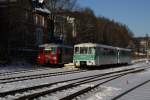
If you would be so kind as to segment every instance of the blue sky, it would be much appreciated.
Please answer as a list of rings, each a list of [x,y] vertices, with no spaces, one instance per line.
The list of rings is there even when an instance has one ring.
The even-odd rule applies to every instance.
[[[96,16],[103,16],[107,18],[112,19],[118,22],[120,22],[127,25],[132,32],[133,32],[136,37],[139,36],[145,36],[145,34],[149,34],[150,37],[150,0],[78,0],[78,4],[82,7],[89,7],[95,11]]]

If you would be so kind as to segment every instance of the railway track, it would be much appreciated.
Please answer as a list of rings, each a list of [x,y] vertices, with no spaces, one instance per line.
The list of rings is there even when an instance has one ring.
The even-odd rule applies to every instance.
[[[28,80],[34,79],[43,78],[54,76],[63,75],[76,73],[85,72],[88,70],[70,70],[68,71],[57,72],[51,73],[43,73],[45,74],[41,73],[43,74],[28,75],[15,77],[11,77],[5,78],[7,77],[1,78],[0,79],[0,84],[2,84],[14,82]]]
[[[19,71],[7,72],[0,73],[0,84],[13,82],[27,80],[27,78],[32,79],[37,79],[35,78],[31,78],[33,77],[37,77],[35,76],[39,77],[38,76],[37,74],[29,74],[31,75],[27,74],[30,73],[34,72],[32,73],[39,71],[39,72],[42,71],[46,71],[51,69],[47,68],[39,68],[37,69],[33,69],[29,70],[29,69]],[[47,72],[43,74],[39,74],[42,76],[44,75],[46,77],[48,76],[46,75],[50,72]],[[56,76],[55,74],[54,76]],[[39,78],[41,78],[40,76]],[[5,81],[6,80],[8,81]]]
[[[58,72],[54,72],[52,73],[48,72],[39,74],[27,74],[30,72],[35,72],[40,71],[38,72],[46,70],[46,71],[50,68],[45,68],[43,69],[42,67],[41,69],[33,70],[25,70],[14,72],[7,73],[3,76],[0,76],[0,84],[10,83],[20,81],[29,80],[33,79],[44,78],[54,76],[60,75],[71,74],[75,73],[84,72],[88,70],[73,70],[59,72],[61,71]],[[19,75],[20,74],[25,74],[23,75]],[[18,76],[14,76],[17,74]],[[134,67],[137,68],[139,67]]]
[[[62,96],[58,99],[63,100],[69,100],[74,98],[80,95],[86,93],[84,92],[90,91],[95,88],[110,81],[118,78],[128,74],[137,72],[142,71],[150,67],[146,67],[144,68],[137,68],[119,71],[104,73],[106,74],[101,74],[78,78],[68,80],[60,81],[52,83],[36,86],[25,88],[9,91],[4,92],[0,93],[0,97],[3,99],[8,99],[11,95],[11,99],[13,98],[15,100],[29,100],[45,96],[50,96],[52,94],[54,95],[63,94],[63,96]],[[93,83],[91,82],[95,82],[98,81],[98,83],[93,85],[94,86],[86,86],[82,87],[82,85],[89,84]],[[63,90],[68,91],[69,95],[65,95],[64,96]],[[76,89],[77,89],[77,91],[71,92],[70,91]]]

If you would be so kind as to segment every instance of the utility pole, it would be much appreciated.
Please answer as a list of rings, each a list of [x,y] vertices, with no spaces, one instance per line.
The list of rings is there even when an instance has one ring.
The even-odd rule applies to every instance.
[[[148,34],[146,34],[146,57],[148,60],[148,46],[149,38]]]

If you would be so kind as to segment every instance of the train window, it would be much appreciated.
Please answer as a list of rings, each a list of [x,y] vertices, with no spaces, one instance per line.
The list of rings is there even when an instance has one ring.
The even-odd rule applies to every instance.
[[[103,55],[108,55],[108,50],[109,49],[105,48],[104,49]]]
[[[54,47],[52,47],[51,50],[54,55],[56,52],[56,48]]]
[[[111,49],[107,49],[107,54],[110,55],[111,55],[112,51],[111,53]]]
[[[98,50],[99,54],[104,55],[104,48],[99,48],[101,47],[97,48],[100,50]]]
[[[123,51],[123,55],[126,56],[128,56],[130,52],[128,51]]]
[[[50,50],[45,50],[44,53],[46,54],[50,54]]]
[[[129,52],[127,51],[120,51],[120,55],[124,56],[128,56],[129,54]]]
[[[75,47],[75,54],[79,54],[79,47]]]
[[[69,48],[64,48],[65,50],[65,54],[69,54],[70,51]]]
[[[109,54],[111,55],[115,55],[115,51],[112,49],[110,49]]]
[[[80,53],[83,54],[87,54],[88,48],[86,47],[80,47]]]
[[[88,54],[91,54],[92,52],[92,47],[89,47]]]
[[[64,49],[64,53],[67,54],[68,53],[68,49],[66,48],[62,48]]]
[[[39,48],[39,53],[43,53],[44,48]]]

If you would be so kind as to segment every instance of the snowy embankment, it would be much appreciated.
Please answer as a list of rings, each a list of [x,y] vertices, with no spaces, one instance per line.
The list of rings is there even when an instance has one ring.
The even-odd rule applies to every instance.
[[[35,66],[31,64],[24,61],[14,61],[16,62],[12,62],[8,64],[0,64],[0,73],[7,72],[16,71],[20,70],[31,69],[35,68]]]
[[[141,62],[145,62],[149,59],[146,58],[142,58],[144,59],[140,59],[132,60],[133,65],[135,63]]]
[[[143,62],[145,63],[145,62],[149,60],[145,58],[142,59],[138,59],[134,60],[131,61],[132,64]],[[65,64],[64,67],[68,68],[72,68],[73,69],[74,68],[74,64],[72,63],[67,63],[69,64]]]
[[[0,64],[0,72],[16,71],[21,70],[27,69],[31,69],[35,68],[35,65],[29,63],[25,61],[13,61],[12,63],[8,64]],[[145,59],[140,59],[132,60],[132,62],[130,63],[134,64],[140,62],[146,62],[147,61],[146,57]],[[70,64],[65,64],[65,68],[74,69],[74,64],[72,63],[68,63]]]

